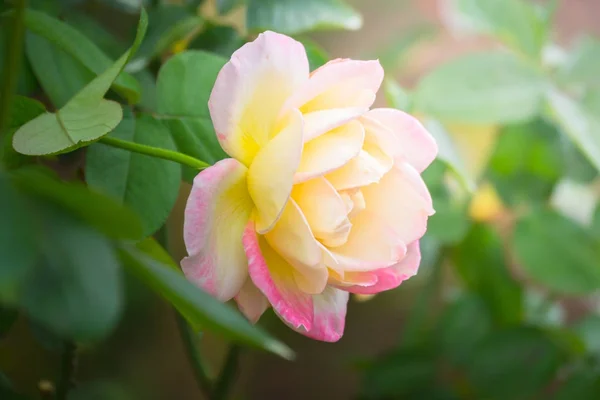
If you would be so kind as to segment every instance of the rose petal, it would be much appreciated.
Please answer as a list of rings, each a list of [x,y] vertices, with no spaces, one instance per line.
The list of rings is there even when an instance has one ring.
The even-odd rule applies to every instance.
[[[355,108],[341,108],[311,112],[303,115],[305,123],[305,130],[304,141],[307,142],[356,118],[368,111],[368,108],[353,107]]]
[[[391,167],[389,163],[384,164],[376,157],[363,149],[357,155],[341,168],[337,169],[326,175],[326,177],[337,190],[348,190],[362,187],[374,183],[379,182],[382,177],[388,172]]]
[[[292,192],[292,196],[304,214],[314,236],[327,246],[336,246],[345,243],[350,232],[352,225],[347,216],[347,206],[345,202],[332,185],[324,177],[319,177],[300,184],[295,185]]]
[[[250,222],[246,227],[243,238],[243,243],[248,261],[248,271],[253,283],[266,297],[276,313],[290,326],[296,329],[302,328],[306,330],[311,330],[314,313],[312,296],[301,291],[296,284],[294,277],[294,268],[286,261],[278,255],[262,236],[258,237],[255,231],[254,223]]]
[[[416,274],[421,260],[421,255],[419,247],[419,242],[416,241],[408,245],[406,256],[399,262],[395,265],[385,268],[360,274],[364,274],[365,279],[367,275],[373,275],[377,278],[376,283],[369,285],[364,283],[343,288],[351,293],[362,294],[375,294],[384,291],[396,288],[404,281]]]
[[[405,161],[411,164],[418,172],[422,172],[436,157],[438,150],[435,140],[417,119],[407,113],[393,109],[381,108],[379,109],[374,109],[365,114],[365,118],[377,121],[396,135],[400,143],[400,147],[389,147],[398,149],[398,155]],[[383,135],[387,132],[382,130],[379,134]],[[373,123],[370,127],[377,127]]]
[[[267,299],[254,284],[250,278],[247,278],[239,293],[235,297],[236,302],[240,310],[252,323],[256,323],[264,312],[268,307],[269,303]]]
[[[309,74],[308,60],[302,44],[287,36],[268,31],[259,35],[257,39],[244,45],[233,54],[230,61],[224,66],[218,75],[209,100],[209,110],[220,144],[228,154],[248,166],[256,154],[275,132],[276,123],[286,99],[307,83]]]
[[[259,233],[264,234],[274,227],[288,200],[292,189],[294,175],[298,167],[302,151],[302,116],[298,110],[292,110],[286,118],[284,128],[257,153],[248,171],[248,189],[256,207],[257,211],[256,228]]]
[[[184,240],[189,256],[183,259],[181,263],[184,272],[188,279],[221,301],[228,301],[239,292],[247,276],[247,261],[241,241],[244,228],[248,221],[253,207],[252,201],[247,191],[246,178],[247,168],[235,159],[225,159],[201,172],[196,176],[185,210],[184,231]]]
[[[383,69],[377,60],[367,61],[360,61],[344,59],[331,61],[311,73],[309,81],[288,101],[287,107],[298,108],[304,113],[334,108],[357,107],[369,108],[375,99],[375,95],[379,88],[383,79]]]
[[[360,152],[363,145],[364,137],[364,130],[361,124],[356,121],[352,121],[344,125],[305,143],[299,167],[294,179],[294,183],[300,183],[316,177],[322,176],[343,166],[356,156]]]
[[[305,333],[300,332],[311,338],[327,342],[336,342],[341,338],[344,332],[347,307],[349,296],[348,292],[343,291],[333,287],[327,287],[323,293],[318,295],[313,295],[314,311],[314,317],[312,329]]]

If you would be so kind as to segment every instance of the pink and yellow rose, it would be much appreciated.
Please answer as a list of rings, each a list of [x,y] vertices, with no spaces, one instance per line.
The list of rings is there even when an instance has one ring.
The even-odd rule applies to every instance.
[[[230,157],[201,172],[195,179],[185,212],[184,237],[189,256],[181,261],[187,278],[223,302],[234,298],[241,311],[254,323],[270,305],[287,325],[309,337],[325,341],[337,341],[343,334],[349,293],[372,294],[394,288],[417,272],[420,261],[419,240],[426,230],[428,216],[434,213],[431,198],[420,174],[435,158],[438,149],[431,136],[414,117],[395,109],[370,109],[383,78],[383,70],[378,61],[335,60],[310,73],[305,48],[292,38],[267,31],[235,52],[219,74],[209,101],[210,112],[220,145]]]

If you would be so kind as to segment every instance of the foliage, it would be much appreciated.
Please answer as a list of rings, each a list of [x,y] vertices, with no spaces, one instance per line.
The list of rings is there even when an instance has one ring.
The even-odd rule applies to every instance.
[[[0,221],[0,337],[9,334],[14,322],[23,317],[61,347],[68,342],[92,347],[107,339],[123,321],[130,289],[128,278],[148,287],[180,313],[194,332],[209,330],[231,341],[291,358],[291,350],[230,308],[197,289],[182,276],[165,240],[158,242],[175,205],[182,181],[190,183],[201,168],[225,157],[211,123],[207,102],[217,74],[230,55],[257,33],[269,29],[296,36],[305,45],[313,71],[330,57],[307,32],[337,29],[359,30],[363,17],[343,0],[212,0],[166,2],[107,0],[94,3],[93,13],[80,1],[33,1],[23,10],[23,0],[13,0],[2,6],[0,37]],[[361,399],[421,398],[426,399],[593,399],[600,390],[600,317],[588,306],[600,287],[600,212],[598,187],[600,166],[600,41],[586,36],[566,53],[560,64],[550,64],[544,54],[552,46],[552,2],[542,4],[521,0],[451,0],[450,13],[458,28],[494,39],[503,46],[459,56],[427,72],[412,88],[402,88],[389,74],[382,88],[389,105],[418,115],[440,145],[439,158],[424,174],[437,211],[423,240],[423,272],[414,280],[424,281],[398,347],[363,364]],[[387,70],[396,72],[406,50],[432,32],[432,27],[421,27],[378,54]],[[129,398],[118,386],[91,382],[74,389],[68,398]],[[6,377],[0,372],[0,398],[22,399]],[[117,29],[99,15],[113,12],[138,29]],[[565,199],[558,190],[566,184],[577,185],[591,202],[570,191]],[[585,308],[584,316],[573,322],[566,307]],[[204,12],[208,2],[213,3],[217,16]],[[245,19],[226,18],[245,9]]]

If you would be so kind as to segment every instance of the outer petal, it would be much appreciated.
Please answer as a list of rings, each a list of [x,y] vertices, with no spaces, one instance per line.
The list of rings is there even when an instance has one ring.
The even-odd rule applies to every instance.
[[[360,152],[364,141],[364,129],[358,121],[352,121],[347,124],[333,130],[310,141],[305,144],[298,170],[294,178],[295,183],[303,182],[316,177],[322,176],[345,165]]]
[[[425,233],[428,216],[434,214],[431,198],[427,189],[421,178],[414,168],[406,163],[395,166],[384,176],[380,182],[363,188],[362,192],[365,199],[366,209],[372,216],[388,223],[395,227],[400,239],[405,243],[410,243],[420,238]]]
[[[274,128],[283,105],[289,96],[307,83],[309,72],[308,60],[303,45],[288,36],[266,31],[254,41],[243,46],[232,55],[231,59],[221,70],[214,85],[209,102],[210,113],[220,144],[227,153],[248,166],[257,152],[274,133]]]
[[[288,101],[287,106],[291,108],[299,108],[304,113],[334,108],[357,107],[370,107],[375,99],[375,95],[379,88],[383,79],[383,69],[377,60],[369,61],[360,61],[344,59],[339,59],[331,61],[314,71],[313,71],[307,84]]]
[[[294,175],[299,165],[302,152],[303,141],[302,136],[303,129],[302,116],[298,110],[292,110],[286,118],[286,123],[283,129],[258,152],[248,171],[248,189],[257,209],[256,229],[260,233],[266,233],[275,225],[289,198],[292,188]]]
[[[365,117],[376,121],[393,132],[399,140],[401,146],[396,148],[399,150],[398,154],[402,159],[410,164],[419,172],[423,171],[436,157],[438,150],[437,145],[434,139],[418,120],[412,116],[399,110],[381,108],[383,109],[374,109],[365,114]],[[385,135],[385,132],[380,133]]]
[[[183,271],[189,280],[222,301],[229,300],[238,293],[247,277],[247,261],[241,241],[244,228],[248,221],[253,207],[252,201],[247,191],[246,178],[247,168],[234,159],[225,159],[197,174],[185,209],[184,232],[184,240],[189,256],[183,259],[181,263]]]
[[[273,229],[264,236],[271,247],[292,265],[297,268],[313,268],[311,269],[323,268],[321,249],[312,233],[304,215],[294,200],[290,200],[287,204],[283,213],[280,219]]]
[[[235,299],[240,310],[252,323],[256,323],[264,312],[268,307],[269,303],[267,299],[254,284],[250,278],[247,278],[244,284]]]
[[[287,324],[295,329],[302,328],[306,330],[311,330],[314,313],[312,296],[301,291],[296,284],[293,274],[294,268],[276,253],[263,237],[258,237],[255,231],[253,221],[247,225],[244,232],[243,241],[244,249],[248,258],[248,268],[249,274],[254,284],[266,297],[275,311]]]
[[[327,246],[334,246],[343,244],[346,241],[352,226],[347,216],[348,212],[346,202],[329,182],[322,176],[294,186],[292,196],[304,214],[314,236]]]
[[[313,296],[314,310],[314,319],[312,329],[303,334],[311,338],[327,342],[336,342],[341,338],[344,332],[348,298],[349,298],[349,293],[332,287],[327,287],[323,293],[318,295]]]
[[[421,260],[421,255],[418,240],[408,245],[407,254],[400,262],[393,266],[369,272],[362,273],[365,279],[369,275],[373,275],[377,278],[375,284],[371,285],[361,284],[343,288],[347,291],[358,294],[375,294],[384,291],[396,288],[404,281],[416,274]]]

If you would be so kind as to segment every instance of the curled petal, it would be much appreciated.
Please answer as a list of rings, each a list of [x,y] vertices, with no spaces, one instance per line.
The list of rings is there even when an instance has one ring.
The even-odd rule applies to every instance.
[[[356,157],[355,157],[342,167],[326,175],[326,177],[337,190],[348,190],[357,188],[379,182],[384,175],[390,170],[391,166],[389,163],[383,163],[376,157],[367,151],[361,150]]]
[[[292,110],[287,117],[283,129],[258,152],[248,170],[248,189],[256,207],[257,211],[256,228],[259,233],[263,234],[272,229],[282,213],[291,193],[294,175],[299,165],[303,145],[302,140],[302,116],[298,110]]]
[[[181,263],[184,272],[188,279],[221,301],[228,301],[238,293],[247,277],[247,261],[241,241],[244,228],[248,221],[253,207],[252,201],[247,190],[246,180],[247,170],[245,166],[233,159],[224,159],[196,175],[185,210],[184,233],[184,240],[189,256],[183,259]]]
[[[364,140],[364,129],[358,121],[352,121],[344,125],[305,143],[299,167],[294,179],[294,183],[300,183],[316,177],[322,176],[343,166],[360,153]]]
[[[264,295],[277,313],[284,322],[295,329],[303,329],[309,331],[312,327],[312,322],[314,317],[312,296],[301,291],[296,284],[294,277],[294,268],[278,254],[266,241],[262,236],[257,235],[252,221],[246,227],[243,238],[243,244],[248,260],[248,271],[253,283]]]
[[[353,107],[351,108],[340,108],[311,112],[303,115],[305,123],[305,130],[304,141],[307,142],[331,130],[341,126],[365,113],[369,109],[358,107]]]
[[[371,132],[380,136],[388,135],[390,131],[395,135],[399,142],[400,146],[388,147],[390,149],[397,149],[396,155],[413,166],[418,172],[422,172],[436,157],[438,150],[436,142],[430,134],[416,118],[404,112],[398,110],[382,108],[380,109],[374,109],[365,114],[365,119],[378,122],[369,124]],[[378,125],[385,128],[377,128]],[[381,140],[387,140],[382,137]],[[389,138],[387,141],[393,141]]]
[[[254,284],[250,278],[247,278],[239,293],[235,296],[235,300],[240,310],[252,323],[256,323],[264,312],[268,307],[269,303],[267,299]]]
[[[364,274],[365,279],[369,274],[371,279],[375,276],[376,280],[375,284],[370,285],[366,283],[366,279],[359,284],[353,285],[348,287],[344,287],[343,289],[355,294],[375,294],[384,291],[396,288],[404,281],[413,276],[417,273],[421,258],[419,242],[415,241],[408,246],[406,255],[401,261],[394,265],[389,267],[373,271],[358,274]]]
[[[286,99],[307,83],[309,74],[308,60],[302,44],[287,36],[268,31],[259,35],[255,41],[246,44],[232,54],[231,60],[220,70],[209,100],[209,109],[219,142],[225,151],[232,157],[237,159],[248,166],[258,151],[276,132],[276,125]]]
[[[336,342],[341,338],[344,332],[348,298],[349,298],[349,293],[333,287],[328,286],[321,294],[313,295],[314,311],[314,319],[312,327],[308,332],[301,332],[311,338],[327,342]]]
[[[373,103],[377,92],[383,80],[383,69],[378,60],[364,61],[337,59],[329,62],[311,73],[308,83],[289,100],[287,106],[291,108],[299,108],[304,113],[335,108],[358,107],[369,108]]]

